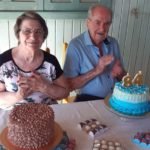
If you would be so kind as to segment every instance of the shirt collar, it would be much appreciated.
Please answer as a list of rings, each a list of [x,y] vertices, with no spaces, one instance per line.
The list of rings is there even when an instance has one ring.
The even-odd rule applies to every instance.
[[[88,30],[84,33],[84,36],[86,45],[94,45],[91,40]],[[108,36],[104,41],[104,44],[108,45],[109,43],[110,45],[110,40]]]

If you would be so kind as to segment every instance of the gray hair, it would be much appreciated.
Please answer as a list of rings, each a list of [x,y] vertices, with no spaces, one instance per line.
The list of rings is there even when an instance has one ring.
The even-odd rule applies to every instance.
[[[88,12],[87,19],[91,18],[93,16],[93,12],[95,8],[99,7],[104,8],[108,10],[108,12],[110,12],[111,17],[111,21],[113,17],[113,13],[111,9],[103,5],[99,4],[94,4],[89,7]]]
[[[44,41],[47,37],[48,33],[48,29],[45,21],[39,14],[34,11],[27,11],[25,12],[18,17],[15,24],[14,29],[15,35],[17,38],[18,40],[19,36],[20,29],[22,22],[26,19],[28,19],[37,20],[40,24],[44,32]]]

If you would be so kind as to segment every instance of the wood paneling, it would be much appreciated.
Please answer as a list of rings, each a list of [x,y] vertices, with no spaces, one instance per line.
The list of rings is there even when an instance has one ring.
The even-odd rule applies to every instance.
[[[126,69],[132,76],[140,70],[142,70],[144,76],[145,82],[149,84],[150,87],[150,76],[149,78],[150,72],[149,68],[150,62],[150,41],[149,43],[150,37],[149,29],[150,27],[150,1],[148,0],[114,0],[113,2],[114,18],[112,26],[111,35],[117,38],[118,39],[121,51],[123,56]]]

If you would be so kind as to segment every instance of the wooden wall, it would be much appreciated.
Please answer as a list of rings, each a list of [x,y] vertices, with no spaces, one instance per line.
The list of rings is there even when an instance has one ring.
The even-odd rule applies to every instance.
[[[133,76],[140,70],[143,72],[145,81],[150,87],[150,28],[150,0],[112,0],[112,8],[114,11],[114,17],[112,25],[109,34],[113,36],[118,39],[122,55],[123,55],[126,70]],[[40,12],[41,15],[46,19],[49,30],[49,35],[42,47],[44,50],[47,46],[51,49],[51,53],[55,54],[62,65],[62,42],[68,42],[74,37],[78,35],[82,32],[86,30],[85,20],[86,16],[86,12],[73,12],[69,13],[69,12],[64,13]],[[0,53],[1,53],[11,47],[14,47],[17,43],[16,39],[13,32],[13,28],[15,21],[16,17],[23,12],[0,12]]]

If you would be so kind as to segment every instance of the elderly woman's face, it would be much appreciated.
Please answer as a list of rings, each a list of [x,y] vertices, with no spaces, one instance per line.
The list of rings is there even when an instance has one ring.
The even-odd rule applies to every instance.
[[[37,20],[27,19],[23,20],[23,21],[20,27],[19,38],[19,40],[20,44],[26,47],[34,49],[39,49],[41,46],[44,40],[44,32],[40,24]]]
[[[87,24],[90,35],[92,40],[97,46],[103,42],[107,36],[109,29],[109,28],[111,24],[111,15],[109,11],[103,8],[96,8],[93,12],[92,17],[87,20]]]

